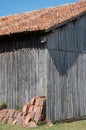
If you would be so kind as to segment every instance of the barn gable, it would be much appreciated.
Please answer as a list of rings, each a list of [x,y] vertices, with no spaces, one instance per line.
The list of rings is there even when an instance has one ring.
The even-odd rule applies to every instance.
[[[78,118],[86,115],[86,93],[86,79],[85,81],[86,73],[86,35],[85,37],[86,31],[86,15],[84,15],[79,19],[75,21],[72,21],[63,26],[60,27],[53,32],[48,34],[47,36],[48,42],[47,40],[48,54],[48,65],[47,69],[48,67],[47,73],[48,71],[48,89],[47,93],[48,105],[47,112],[48,110],[48,115],[49,119],[53,121],[55,120],[59,121],[60,120],[74,118]]]

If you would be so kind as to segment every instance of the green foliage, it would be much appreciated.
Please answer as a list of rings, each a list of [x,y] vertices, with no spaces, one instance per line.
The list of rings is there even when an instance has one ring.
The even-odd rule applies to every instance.
[[[18,104],[15,103],[14,108],[15,110],[19,110],[20,109]]]
[[[7,107],[7,105],[3,100],[2,105],[2,109],[6,109]]]

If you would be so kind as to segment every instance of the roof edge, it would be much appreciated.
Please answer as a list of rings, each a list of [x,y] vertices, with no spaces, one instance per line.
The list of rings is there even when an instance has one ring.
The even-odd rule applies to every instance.
[[[69,19],[55,26],[55,25],[49,28],[50,29],[45,29],[45,32],[48,33],[54,30],[55,30],[60,27],[68,23],[73,21],[74,20],[79,18],[86,14],[86,11],[85,11],[81,13],[72,18]]]

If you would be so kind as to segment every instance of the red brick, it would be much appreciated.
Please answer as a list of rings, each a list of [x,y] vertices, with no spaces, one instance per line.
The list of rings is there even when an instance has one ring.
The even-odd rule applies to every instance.
[[[7,123],[10,124],[12,124],[13,120],[13,118],[9,118]]]
[[[15,114],[16,111],[15,110],[11,110],[9,113],[9,118],[13,118]]]
[[[31,105],[35,105],[35,97],[33,97],[30,102]]]
[[[41,113],[42,111],[42,107],[40,106],[34,106],[34,112],[37,113]]]
[[[32,112],[30,112],[31,119],[34,119],[35,113],[33,110]]]
[[[34,120],[36,123],[37,125],[39,123],[41,116],[40,114],[35,114]]]
[[[42,124],[47,124],[48,120],[46,118],[43,122],[42,120]]]
[[[27,115],[27,113],[23,113],[23,114],[21,117],[23,121]]]
[[[24,124],[27,125],[28,125],[29,121],[30,123],[31,117],[29,114],[25,117]]]
[[[4,120],[3,119],[3,118],[7,118],[6,115],[6,111],[2,111],[2,113],[0,115],[0,121]]]
[[[7,111],[6,118],[9,118],[10,113],[8,112]]]
[[[7,118],[3,118],[3,120],[1,122],[4,124],[6,124],[8,119]]]
[[[28,113],[29,108],[28,104],[25,104],[23,107],[23,111],[22,109],[23,112]]]
[[[12,125],[16,125],[17,124],[17,120],[15,119],[12,124]]]
[[[0,115],[0,123],[2,121],[4,117]]]
[[[19,112],[17,115],[16,119],[20,118],[23,114],[22,112]]]
[[[45,96],[36,96],[35,98],[37,99],[38,98],[45,98]]]
[[[14,115],[14,118],[16,118],[19,112],[20,111],[16,111]]]
[[[36,98],[35,104],[36,106],[40,105],[40,98]]]
[[[32,128],[37,127],[36,123],[32,121],[31,120],[28,124],[30,128]]]
[[[5,117],[8,112],[8,110],[6,109],[4,110],[2,110],[3,117],[4,115]]]
[[[27,112],[32,112],[34,108],[34,106],[32,104],[29,108],[29,111]]]
[[[20,117],[18,118],[17,119],[17,123],[15,124],[19,125],[22,125],[23,123],[22,118]]]

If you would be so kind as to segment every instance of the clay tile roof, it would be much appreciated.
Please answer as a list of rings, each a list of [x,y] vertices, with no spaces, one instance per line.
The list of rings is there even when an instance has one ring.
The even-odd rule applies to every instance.
[[[29,12],[18,14],[13,15],[9,16],[0,17],[0,36],[3,35],[7,35],[15,33],[23,32],[28,31],[32,31],[45,30],[45,31],[55,26],[57,26],[62,23],[69,20],[70,19],[80,15],[81,14],[86,12],[86,0],[82,0],[84,1],[80,1],[75,3],[64,5],[61,6],[48,8],[35,11]]]

